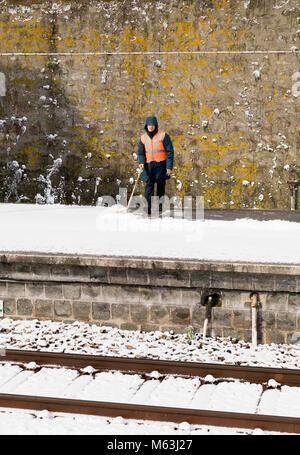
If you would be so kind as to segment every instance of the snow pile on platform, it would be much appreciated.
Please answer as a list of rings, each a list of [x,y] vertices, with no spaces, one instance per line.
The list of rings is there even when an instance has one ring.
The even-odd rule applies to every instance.
[[[192,221],[167,217],[160,219],[147,219],[130,213],[121,205],[106,207],[24,204],[0,204],[0,251],[44,252],[53,253],[106,255],[113,256],[157,257],[208,260],[263,262],[278,263],[300,263],[299,223],[276,220],[268,221],[260,221],[247,219],[231,221],[201,220]]]
[[[0,320],[0,348],[37,350],[54,352],[79,353],[108,356],[145,358],[199,362],[231,364],[273,367],[300,368],[300,345],[288,345],[264,344],[253,347],[250,343],[232,338],[207,338],[204,342],[197,333],[189,344],[186,334],[173,334],[167,331],[163,332],[158,331],[152,332],[128,331],[110,327],[99,326],[77,321],[71,324],[47,320],[14,320],[7,318]]]

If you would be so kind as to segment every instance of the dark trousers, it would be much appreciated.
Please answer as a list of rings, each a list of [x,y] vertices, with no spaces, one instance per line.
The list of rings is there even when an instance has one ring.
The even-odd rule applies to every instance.
[[[151,175],[150,178],[146,184],[145,188],[145,192],[144,196],[147,202],[147,207],[148,215],[151,215],[151,197],[154,196],[154,190],[155,182],[152,177]],[[165,186],[166,182],[167,181],[163,180],[157,182],[157,194],[158,198],[160,198],[165,195]],[[163,203],[159,202],[159,214],[163,213],[162,212],[162,204]]]

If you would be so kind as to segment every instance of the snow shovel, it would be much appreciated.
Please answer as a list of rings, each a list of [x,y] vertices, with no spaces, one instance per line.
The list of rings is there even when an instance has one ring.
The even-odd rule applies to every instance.
[[[141,174],[143,170],[144,169],[139,168],[139,171],[135,184],[130,197],[126,210],[127,211],[128,211],[132,198],[136,188],[138,182]]]

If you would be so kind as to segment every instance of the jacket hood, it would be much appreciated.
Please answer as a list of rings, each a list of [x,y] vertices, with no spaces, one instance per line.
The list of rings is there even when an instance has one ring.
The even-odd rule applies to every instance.
[[[147,132],[147,125],[152,124],[153,124],[157,127],[155,128],[158,129],[158,122],[156,117],[154,116],[151,116],[147,117],[145,124],[145,129]]]

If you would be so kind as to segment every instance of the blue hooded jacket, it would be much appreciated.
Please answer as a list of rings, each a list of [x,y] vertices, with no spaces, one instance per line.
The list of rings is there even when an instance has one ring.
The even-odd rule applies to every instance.
[[[164,147],[166,151],[167,155],[167,159],[163,161],[157,162],[153,161],[148,163],[145,162],[145,148],[143,142],[140,140],[138,148],[138,153],[139,163],[144,164],[144,168],[141,177],[142,181],[146,182],[149,180],[151,171],[154,173],[152,174],[154,182],[170,179],[170,177],[166,173],[167,169],[173,170],[174,151],[171,139],[166,132],[163,141]],[[146,119],[145,126],[146,133],[152,138],[158,131],[158,122],[156,117],[151,116]],[[152,124],[156,126],[155,130],[151,134],[147,129],[147,125]]]

